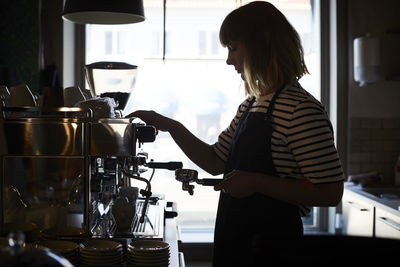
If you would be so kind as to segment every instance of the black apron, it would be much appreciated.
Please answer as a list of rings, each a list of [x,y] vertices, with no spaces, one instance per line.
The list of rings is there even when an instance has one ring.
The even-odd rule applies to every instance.
[[[220,196],[215,228],[213,266],[251,266],[249,260],[256,264],[260,258],[265,257],[264,244],[268,244],[268,239],[286,236],[303,236],[303,227],[298,208],[294,205],[268,197],[259,193],[243,198],[235,198],[221,191]],[[278,176],[272,159],[271,148],[272,124],[272,112],[277,97],[283,89],[283,86],[275,94],[270,103],[267,113],[259,112],[248,112],[255,101],[254,97],[241,117],[231,143],[226,166],[225,174],[235,170],[263,173],[274,176]]]

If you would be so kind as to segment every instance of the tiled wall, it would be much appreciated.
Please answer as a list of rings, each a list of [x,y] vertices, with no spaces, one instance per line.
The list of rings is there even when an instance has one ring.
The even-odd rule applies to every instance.
[[[394,182],[394,165],[400,152],[400,118],[390,119],[392,118],[352,118],[350,128],[350,158],[349,173],[354,174],[372,171],[377,171],[382,175],[384,183],[393,184]]]

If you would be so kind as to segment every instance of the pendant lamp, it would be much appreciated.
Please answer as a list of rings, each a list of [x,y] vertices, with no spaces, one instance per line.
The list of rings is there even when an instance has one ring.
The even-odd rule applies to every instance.
[[[81,24],[128,24],[141,22],[145,20],[143,2],[143,0],[66,0],[65,3],[62,18],[66,20]]]

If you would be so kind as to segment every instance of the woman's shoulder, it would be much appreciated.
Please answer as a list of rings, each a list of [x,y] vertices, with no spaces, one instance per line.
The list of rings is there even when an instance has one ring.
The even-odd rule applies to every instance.
[[[251,104],[251,101],[252,103],[254,97],[252,96],[248,96],[247,98],[243,100],[241,104],[239,105],[238,109],[238,113],[241,113],[245,111]]]
[[[284,89],[278,99],[281,103],[285,103],[289,104],[293,107],[293,111],[305,108],[316,108],[322,110],[320,111],[324,111],[325,109],[324,105],[298,83],[289,86]]]

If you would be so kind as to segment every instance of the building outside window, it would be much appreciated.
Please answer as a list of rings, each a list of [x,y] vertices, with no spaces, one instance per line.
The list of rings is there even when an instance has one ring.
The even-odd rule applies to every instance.
[[[98,61],[123,61],[138,66],[137,81],[130,100],[124,111],[125,115],[137,109],[153,110],[182,122],[188,129],[205,142],[211,144],[215,142],[219,133],[227,127],[236,113],[237,107],[245,98],[243,85],[239,76],[232,66],[226,65],[227,50],[220,46],[218,36],[219,28],[225,16],[238,5],[247,1],[224,0],[214,1],[210,0],[192,1],[168,0],[166,15],[166,43],[165,60],[162,60],[163,50],[163,0],[144,0],[146,20],[142,23],[126,25],[86,25],[86,64]],[[219,194],[211,187],[196,185],[193,197],[181,189],[181,184],[176,180],[172,171],[156,170],[152,182],[153,192],[164,194],[167,200],[178,202],[178,222],[183,231],[213,231]],[[281,10],[300,34],[304,48],[306,64],[311,74],[301,79],[300,84],[320,100],[319,24],[314,13],[313,0],[276,0],[271,2]],[[155,143],[145,143],[143,148],[154,161],[182,161],[184,168],[194,169],[199,172],[199,178],[211,178],[211,175],[201,170],[186,157],[167,133],[159,132]],[[303,219],[306,228],[317,227],[318,211],[316,207],[311,214]],[[113,50],[112,46],[116,41],[118,49]],[[151,170],[142,175],[150,177]],[[137,186],[145,186],[139,182]],[[101,42],[106,42],[102,47]]]
[[[104,54],[108,55],[112,55],[113,47],[113,38],[112,40],[113,32],[111,31],[107,31],[103,34],[105,34],[105,40],[104,44],[105,46],[104,51],[105,49]]]

